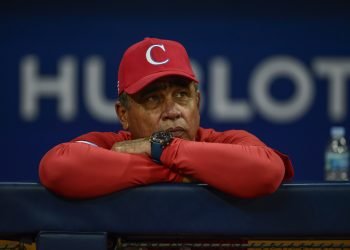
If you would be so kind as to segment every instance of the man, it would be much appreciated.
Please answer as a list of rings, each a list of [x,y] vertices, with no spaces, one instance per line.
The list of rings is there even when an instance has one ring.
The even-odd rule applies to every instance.
[[[130,187],[161,182],[186,182],[194,180],[208,184],[226,193],[240,197],[255,197],[272,193],[278,188],[282,181],[293,176],[293,169],[288,157],[268,147],[256,137],[246,131],[232,130],[221,132],[200,127],[200,116],[199,112],[200,94],[198,90],[198,82],[194,74],[185,48],[179,42],[152,38],[147,38],[127,49],[121,61],[118,74],[118,89],[119,101],[115,104],[116,112],[124,130],[117,132],[93,132],[80,136],[69,142],[58,145],[49,151],[43,158],[40,164],[39,173],[42,184],[55,192],[68,197],[79,198],[93,197],[110,193]]]

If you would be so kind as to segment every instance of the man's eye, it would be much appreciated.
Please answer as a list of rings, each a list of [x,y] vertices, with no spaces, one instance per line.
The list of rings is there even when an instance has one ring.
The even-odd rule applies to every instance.
[[[188,92],[184,91],[179,91],[181,92],[177,92],[175,96],[178,98],[182,98],[187,97],[189,96]]]
[[[158,101],[160,99],[156,96],[150,96],[146,97],[146,102],[149,102],[150,103]]]
[[[157,106],[161,101],[161,97],[157,95],[152,95],[145,97],[143,100],[144,105],[148,108],[153,108]]]

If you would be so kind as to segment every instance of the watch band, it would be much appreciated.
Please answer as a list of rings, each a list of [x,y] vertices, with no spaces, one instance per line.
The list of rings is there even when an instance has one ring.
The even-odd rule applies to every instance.
[[[173,138],[171,133],[167,131],[160,131],[153,133],[151,137],[150,136],[151,150],[151,157],[155,162],[160,163],[161,163],[161,156],[165,147],[168,145],[169,145]]]
[[[162,162],[160,160],[163,150],[163,145],[160,143],[155,142],[151,142],[151,156],[154,161],[158,163]]]

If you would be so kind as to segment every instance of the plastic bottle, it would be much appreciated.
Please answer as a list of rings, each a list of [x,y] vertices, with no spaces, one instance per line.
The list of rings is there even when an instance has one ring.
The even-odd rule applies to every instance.
[[[337,126],[338,127],[331,127],[330,132],[331,139],[326,149],[325,154],[325,181],[349,181],[349,153],[345,137],[345,128]]]

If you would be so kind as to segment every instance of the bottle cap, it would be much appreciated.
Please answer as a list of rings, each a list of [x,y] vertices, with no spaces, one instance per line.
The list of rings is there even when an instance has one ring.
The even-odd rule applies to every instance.
[[[331,126],[330,132],[331,136],[337,138],[344,137],[345,135],[345,128],[341,126],[333,126],[332,128]]]

